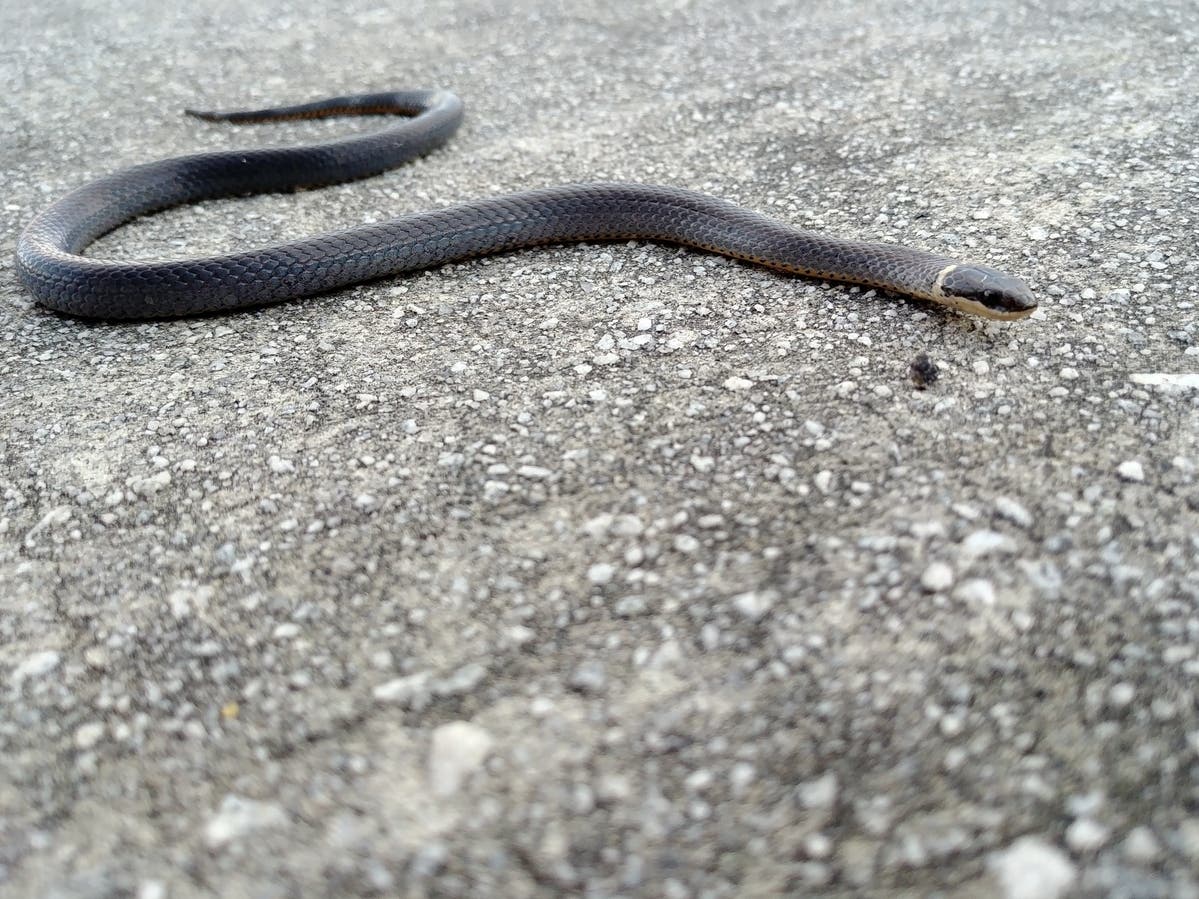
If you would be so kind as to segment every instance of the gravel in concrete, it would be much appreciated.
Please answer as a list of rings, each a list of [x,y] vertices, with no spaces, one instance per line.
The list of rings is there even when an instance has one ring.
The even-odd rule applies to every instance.
[[[119,326],[78,323],[33,308],[0,255],[0,892],[12,897],[547,896],[937,895],[950,897],[1199,896],[1199,545],[1196,206],[1199,199],[1199,16],[1192,2],[687,2],[574,7],[539,1],[150,4],[133,0],[0,7],[0,156],[5,244],[51,198],[112,168],[202,148],[294,142],[378,126],[367,120],[237,129],[188,121],[178,110],[306,100],[342,91],[445,85],[467,100],[469,123],[444,152],[373,180],[290,196],[210,203],[145,219],[106,238],[92,252],[115,259],[202,254],[284,239],[503,191],[588,178],[642,179],[710,191],[800,225],[972,257],[1028,278],[1044,301],[1032,320],[995,326],[872,292],[795,280],[709,256],[655,245],[570,246],[483,260],[246,314]]]

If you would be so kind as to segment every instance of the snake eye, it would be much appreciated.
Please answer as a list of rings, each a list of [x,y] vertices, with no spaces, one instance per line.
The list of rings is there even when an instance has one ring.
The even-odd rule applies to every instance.
[[[962,265],[954,268],[946,274],[941,285],[942,293],[947,297],[977,305],[982,314],[1000,318],[1018,318],[1031,313],[1038,306],[1035,297],[1023,281],[990,268],[972,265]]]

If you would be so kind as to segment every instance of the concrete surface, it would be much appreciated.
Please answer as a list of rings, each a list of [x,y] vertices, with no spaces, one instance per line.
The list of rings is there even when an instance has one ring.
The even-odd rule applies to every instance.
[[[113,257],[177,256],[276,240],[505,190],[592,177],[643,179],[705,189],[803,225],[971,256],[1028,277],[1045,301],[1035,319],[994,327],[912,302],[796,280],[691,252],[647,245],[557,248],[467,264],[248,314],[120,327],[66,321],[33,308],[0,261],[0,690],[0,890],[6,897],[545,896],[1199,896],[1196,297],[1199,11],[1189,2],[702,2],[586,9],[536,1],[263,5],[202,0],[180,10],[138,0],[0,8],[5,247],[37,208],[87,178],[123,165],[202,148],[304,140],[376,122],[236,130],[183,119],[177,109],[303,100],[346,90],[446,85],[466,99],[470,122],[445,152],[381,178],[328,190],[179,209],[118,231],[93,252]],[[923,351],[940,366],[940,381],[919,392],[907,367]]]

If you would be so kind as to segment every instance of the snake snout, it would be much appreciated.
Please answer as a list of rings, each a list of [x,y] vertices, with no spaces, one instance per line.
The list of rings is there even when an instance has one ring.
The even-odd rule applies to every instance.
[[[945,274],[941,283],[941,291],[946,298],[956,301],[955,305],[967,306],[977,313],[991,318],[1006,319],[1022,318],[1032,313],[1037,307],[1037,300],[1029,287],[1019,279],[996,270],[982,266],[972,265],[960,265],[954,267]]]

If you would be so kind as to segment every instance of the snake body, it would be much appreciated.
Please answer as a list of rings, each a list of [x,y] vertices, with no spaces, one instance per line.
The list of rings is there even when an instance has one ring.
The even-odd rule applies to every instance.
[[[205,258],[144,262],[105,261],[80,255],[93,240],[133,219],[164,208],[209,199],[320,186],[374,175],[426,153],[446,142],[462,121],[462,103],[447,91],[407,91],[334,98],[296,106],[227,113],[190,113],[203,119],[241,123],[347,115],[397,114],[406,117],[394,127],[376,133],[307,146],[205,153],[137,165],[88,183],[49,206],[33,219],[17,243],[17,276],[41,305],[65,314],[98,319],[144,319],[225,311],[307,296],[377,278],[536,245],[581,241],[639,239],[679,244],[810,277],[873,286],[1000,320],[1030,315],[1037,303],[1025,283],[992,269],[901,246],[841,239],[798,229],[714,197],[678,188],[632,183],[570,184],[495,197],[265,248]]]

